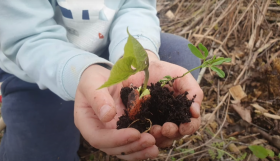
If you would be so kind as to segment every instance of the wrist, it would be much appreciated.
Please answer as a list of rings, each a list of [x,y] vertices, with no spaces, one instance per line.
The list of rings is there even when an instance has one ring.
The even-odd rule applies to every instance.
[[[110,74],[110,70],[106,68],[99,64],[94,64],[85,69],[81,76],[81,81],[85,81],[85,79],[93,77],[99,77],[103,79],[107,79],[108,78]]]
[[[152,61],[159,61],[160,60],[157,55],[153,52],[149,50],[146,50],[147,54],[149,58],[150,63]]]

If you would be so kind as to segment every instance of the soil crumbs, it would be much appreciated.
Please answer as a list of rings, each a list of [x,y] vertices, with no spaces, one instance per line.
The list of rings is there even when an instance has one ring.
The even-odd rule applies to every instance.
[[[133,114],[133,118],[130,118],[129,114],[134,111],[133,110],[135,103],[131,103],[130,99],[132,96],[132,101],[135,101],[134,96],[135,98],[134,89],[129,87],[124,87],[121,92],[121,96],[123,103],[126,107],[124,115],[120,117],[120,119],[117,123],[117,128],[120,129],[130,127],[136,128],[141,132],[148,130],[150,126],[149,119],[153,125],[162,125],[166,122],[172,122],[178,125],[178,126],[182,123],[190,122],[191,115],[190,111],[190,107],[195,98],[195,95],[192,100],[188,100],[186,96],[187,96],[188,92],[186,92],[177,96],[173,96],[173,91],[169,91],[169,89],[165,87],[161,87],[161,85],[159,82],[155,84],[150,84],[152,85],[147,87],[150,91],[150,97],[144,101],[142,101],[137,113]],[[138,97],[138,95],[135,96]]]

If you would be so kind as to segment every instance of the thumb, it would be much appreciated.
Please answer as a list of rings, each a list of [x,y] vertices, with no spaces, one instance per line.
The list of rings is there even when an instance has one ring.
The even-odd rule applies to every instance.
[[[84,97],[84,103],[92,108],[95,114],[102,122],[108,122],[112,120],[116,114],[115,104],[113,99],[108,89],[109,88],[97,89],[107,80],[110,73],[108,69],[102,67],[97,65],[93,65],[85,70],[80,80],[78,88],[83,95]]]
[[[90,106],[91,106],[95,113],[102,122],[108,122],[112,120],[116,114],[116,111],[114,101],[107,88],[104,89],[96,90],[93,92],[89,92],[89,94],[87,97],[89,101]]]

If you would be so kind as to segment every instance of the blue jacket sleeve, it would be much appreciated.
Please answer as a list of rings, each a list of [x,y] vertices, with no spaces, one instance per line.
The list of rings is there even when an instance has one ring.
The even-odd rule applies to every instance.
[[[0,57],[1,64],[0,67],[9,72],[26,81],[36,83],[42,89],[49,89],[65,100],[74,100],[75,94],[80,77],[83,71],[89,66],[95,63],[105,63],[111,66],[110,62],[95,55],[79,49],[67,41],[66,31],[62,26],[58,25],[53,18],[54,12],[52,5],[48,0],[31,0],[27,1],[19,0],[0,0],[0,46],[1,50]]]
[[[126,0],[116,15],[110,30],[109,36],[111,41],[109,49],[110,53],[110,61],[114,63],[121,57],[123,56],[124,52],[124,47],[128,37],[127,28],[128,28],[130,33],[140,42],[145,49],[154,52],[158,57],[158,52],[160,45],[160,32],[161,30],[159,26],[159,20],[156,15],[157,14],[156,7],[156,0]]]

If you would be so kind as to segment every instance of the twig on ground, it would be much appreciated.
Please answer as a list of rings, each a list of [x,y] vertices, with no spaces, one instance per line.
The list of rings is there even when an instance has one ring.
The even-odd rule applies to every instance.
[[[175,20],[177,17],[178,13],[180,10],[182,6],[185,1],[186,0],[181,0],[181,2],[178,7],[174,15],[175,15]]]
[[[169,161],[168,160],[175,146],[176,142],[176,141],[175,139],[172,145],[172,147],[169,151],[168,156],[167,156],[165,161]]]
[[[219,40],[218,40],[211,36],[200,35],[198,34],[193,34],[194,37],[200,38],[204,38],[212,40],[220,44],[221,44],[223,43]]]
[[[190,154],[184,157],[182,157],[175,161],[182,161],[180,160],[185,159],[194,155],[203,153],[207,151],[208,150],[201,150],[203,151],[196,152],[192,154]]]

